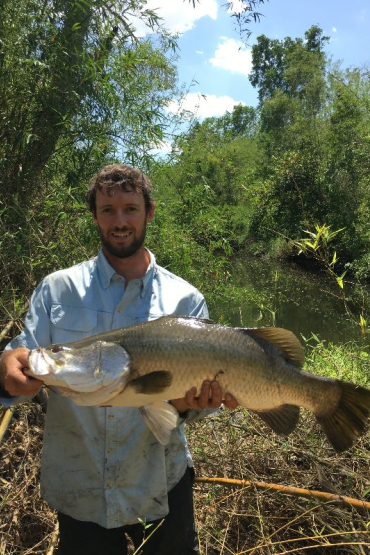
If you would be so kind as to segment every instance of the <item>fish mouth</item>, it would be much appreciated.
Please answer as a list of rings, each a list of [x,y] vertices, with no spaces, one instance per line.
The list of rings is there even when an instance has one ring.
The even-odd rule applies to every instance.
[[[46,352],[42,348],[38,347],[30,352],[28,359],[29,366],[31,371],[36,375],[40,375],[47,374],[52,371],[54,362],[52,358],[48,356]]]
[[[40,367],[39,361],[41,353],[41,351],[39,347],[35,349],[34,349],[29,352],[28,359],[28,365],[31,371],[35,374],[39,373],[37,369]]]

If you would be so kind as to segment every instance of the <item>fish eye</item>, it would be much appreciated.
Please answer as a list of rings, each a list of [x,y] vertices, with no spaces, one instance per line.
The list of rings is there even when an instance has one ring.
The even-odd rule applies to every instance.
[[[57,346],[54,346],[51,350],[52,353],[57,353],[61,351],[62,350],[61,347]]]

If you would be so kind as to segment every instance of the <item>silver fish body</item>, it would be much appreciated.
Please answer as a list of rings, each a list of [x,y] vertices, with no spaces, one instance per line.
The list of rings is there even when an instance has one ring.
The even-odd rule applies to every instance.
[[[291,332],[277,328],[261,328],[255,329],[233,328],[212,324],[207,321],[191,318],[162,317],[156,320],[108,332],[63,345],[37,349],[30,354],[30,373],[52,385],[56,385],[79,404],[142,407],[142,414],[160,441],[167,442],[171,430],[176,423],[177,415],[170,417],[173,407],[162,401],[184,397],[186,392],[195,386],[199,392],[204,380],[217,380],[223,391],[232,394],[243,408],[256,412],[276,433],[289,434],[295,427],[299,418],[299,407],[304,407],[314,413],[336,451],[346,450],[364,431],[370,408],[370,391],[346,382],[316,376],[303,371],[303,350],[298,340]]]

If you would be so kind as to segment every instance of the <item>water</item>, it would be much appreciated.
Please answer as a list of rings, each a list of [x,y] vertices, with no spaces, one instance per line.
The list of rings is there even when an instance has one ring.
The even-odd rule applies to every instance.
[[[253,327],[275,325],[292,330],[299,338],[302,334],[308,340],[314,333],[321,340],[336,343],[343,343],[353,339],[370,345],[370,332],[364,340],[359,323],[361,314],[365,317],[370,325],[370,288],[345,282],[344,291],[347,303],[357,323],[348,315],[342,296],[342,291],[336,283],[328,278],[304,271],[294,264],[280,264],[275,261],[249,258],[237,261],[233,266],[233,279],[235,287],[231,288],[227,298],[211,308],[211,316],[216,321],[223,321],[235,326]]]

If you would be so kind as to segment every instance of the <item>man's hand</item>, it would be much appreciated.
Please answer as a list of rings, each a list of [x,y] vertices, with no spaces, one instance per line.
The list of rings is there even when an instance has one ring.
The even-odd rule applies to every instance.
[[[28,367],[28,357],[30,350],[23,347],[18,347],[18,348],[4,352],[1,356],[0,361],[0,385],[2,389],[6,391],[9,395],[16,396],[20,395],[27,396],[35,395],[43,384],[40,380],[24,375],[23,368]]]
[[[227,392],[223,400],[223,393],[217,381],[209,381],[207,380],[203,382],[199,396],[197,396],[197,389],[194,387],[188,391],[183,399],[175,399],[170,401],[170,402],[180,414],[185,412],[191,409],[202,410],[206,408],[219,408],[222,403],[230,410],[237,408],[238,404],[237,400]]]

